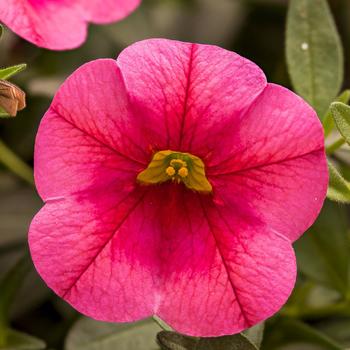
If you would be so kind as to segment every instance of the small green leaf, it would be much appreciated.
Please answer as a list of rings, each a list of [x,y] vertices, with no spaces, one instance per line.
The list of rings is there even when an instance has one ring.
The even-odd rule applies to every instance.
[[[334,127],[334,120],[332,116],[331,110],[331,106],[330,106],[327,111],[323,119],[323,125],[325,134],[325,138],[326,137],[330,134]],[[335,102],[341,102],[345,104],[348,104],[350,100],[350,90],[345,90],[338,96]]]
[[[0,79],[2,80],[6,80],[17,74],[26,69],[27,65],[25,64],[20,64],[18,65],[17,65],[2,69],[0,69]]]
[[[2,350],[41,350],[46,348],[46,344],[41,340],[35,337],[28,335],[24,333],[23,333],[11,329],[7,330],[7,340],[5,345],[1,347],[0,348]]]
[[[286,54],[289,73],[296,92],[306,99],[316,110],[320,118],[324,115],[329,105],[335,98],[338,93],[342,83],[343,77],[343,68],[344,62],[342,45],[330,10],[326,0],[290,0],[287,22]]]
[[[7,114],[0,106],[0,118],[6,118],[10,117],[9,114]]]
[[[87,318],[82,318],[74,325],[68,335],[65,346],[65,350],[98,350],[102,349],[107,350],[111,349],[112,350],[118,349],[119,350],[156,350],[156,345],[155,338],[160,329],[152,319],[130,324],[117,324],[100,322]]]
[[[250,342],[248,338],[242,334],[236,334],[236,335],[220,337],[216,338],[200,338],[198,345],[197,350],[224,350],[222,349],[229,350],[257,350],[258,348],[251,342]]]
[[[0,107],[0,118],[9,118],[11,117],[4,109]]]
[[[350,257],[349,244],[349,238],[347,234],[348,224],[346,209],[334,203],[326,201],[322,210],[314,225],[295,243],[295,247],[297,258],[299,271],[316,283],[320,284],[337,291],[345,298],[348,292],[349,262]]]
[[[0,39],[1,39],[4,32],[4,29],[2,25],[0,23]]]
[[[334,119],[336,125],[340,133],[344,138],[347,143],[350,144],[350,107],[343,103],[339,102],[335,102],[331,104],[331,113]]]
[[[256,325],[250,328],[243,332],[244,335],[259,349],[263,340],[265,326],[264,322],[261,323]]]
[[[334,201],[344,203],[350,203],[350,184],[343,177],[340,173],[331,162],[328,162],[329,176],[329,185],[327,193],[327,198]]]
[[[161,347],[162,350],[197,350],[198,348],[199,339],[197,338],[192,337],[184,336],[175,332],[165,331],[161,331],[163,332],[158,333],[157,338],[158,342]]]
[[[197,338],[181,335],[177,333],[173,332],[165,331],[161,331],[157,336],[159,344],[163,350],[255,350],[259,349],[243,334],[238,334],[230,336],[226,336],[213,338]]]

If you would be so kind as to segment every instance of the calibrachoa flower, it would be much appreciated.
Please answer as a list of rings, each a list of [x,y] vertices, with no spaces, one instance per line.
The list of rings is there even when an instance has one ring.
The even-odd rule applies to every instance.
[[[140,4],[141,0],[37,0],[0,0],[0,21],[6,25],[13,31],[20,36],[38,46],[54,50],[62,50],[75,48],[81,45],[86,39],[87,29],[88,23],[104,24],[120,20],[128,15]]]
[[[236,54],[217,47],[157,39],[137,43],[123,51],[117,60],[104,59],[91,62],[78,69],[60,88],[42,122],[37,136],[35,156],[35,177],[38,190],[46,204],[33,220],[30,230],[30,247],[35,265],[48,286],[82,313],[99,320],[123,322],[157,315],[179,332],[199,336],[216,336],[238,332],[271,316],[285,303],[295,283],[296,267],[292,243],[313,223],[324,201],[328,179],[322,128],[316,114],[302,99],[283,87],[267,83],[264,74],[255,64]]]

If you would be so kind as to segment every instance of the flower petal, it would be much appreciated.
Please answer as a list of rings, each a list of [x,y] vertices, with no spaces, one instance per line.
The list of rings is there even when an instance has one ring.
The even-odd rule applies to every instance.
[[[144,132],[148,137],[148,141],[155,150],[169,149],[192,153],[203,159],[212,148],[216,147],[218,137],[227,131],[227,125],[253,102],[266,85],[266,79],[261,69],[248,60],[232,52],[213,46],[193,44],[161,39],[153,39],[139,42],[125,49],[120,55],[117,61],[122,71],[130,98],[137,115],[141,115]]]
[[[108,23],[125,17],[138,6],[141,0],[105,0],[101,6],[101,1],[95,0],[57,0],[53,1],[33,0],[0,0],[0,20],[18,35],[35,44],[42,47],[54,50],[60,50],[71,49],[79,46],[86,40],[87,28],[88,22],[101,23]]]
[[[191,335],[204,336],[216,336],[238,332],[269,317],[281,307],[288,297],[294,284],[296,270],[294,253],[290,241],[270,231],[256,219],[225,207],[214,206],[210,197],[189,192],[184,186],[170,183],[133,192],[111,189],[108,194],[104,191],[72,196],[64,200],[50,201],[34,219],[30,228],[29,242],[33,260],[37,269],[50,288],[81,312],[96,319],[107,321],[131,321],[156,314],[178,331]]]
[[[148,221],[157,220],[152,216],[156,211],[146,214],[144,201],[145,191],[140,190],[131,192],[110,187],[109,192],[101,191],[86,195],[71,196],[64,200],[49,201],[35,217],[30,227],[29,241],[32,257],[37,270],[49,287],[82,313],[99,320],[118,322],[133,321],[151,315],[155,304],[157,295],[154,288],[156,277],[153,271],[158,261],[154,235]]]
[[[25,39],[41,47],[56,50],[70,49],[81,45],[85,40],[87,32],[87,23],[81,15],[79,9],[75,6],[64,4],[64,1],[45,1],[37,0],[33,1],[23,0],[0,0],[0,20],[14,32]]]
[[[213,205],[210,197],[194,194],[187,191],[173,191],[168,198],[168,207],[165,200],[162,207],[172,214],[165,217],[163,212],[161,253],[162,269],[162,288],[160,292],[160,301],[156,313],[176,330],[182,333],[195,336],[217,336],[237,333],[273,315],[286,301],[294,286],[296,274],[295,256],[290,242],[282,236],[278,236],[267,227],[260,224],[258,220],[232,209]]]
[[[50,108],[40,125],[35,148],[35,177],[38,190],[44,200],[50,198],[101,187],[107,187],[118,182],[120,187],[127,186],[131,187],[135,185],[137,173],[146,167],[148,159],[147,153],[136,145],[132,139],[138,135],[130,122],[126,93],[120,72],[114,60],[107,59],[94,61],[83,66],[78,70],[65,82],[56,95]]]
[[[300,98],[288,90],[277,85],[269,84],[240,121],[238,131],[232,135],[227,135],[224,149],[229,151],[214,154],[209,162],[210,166],[207,170],[208,177],[213,185],[217,201],[248,209],[273,229],[284,235],[294,242],[314,221],[319,213],[326,195],[328,180],[328,174],[324,148],[323,129],[314,111]]]
[[[102,24],[120,20],[127,16],[139,6],[142,0],[104,0],[102,5],[101,0],[78,0],[77,3],[79,3],[82,9],[85,13],[85,18],[90,22]]]

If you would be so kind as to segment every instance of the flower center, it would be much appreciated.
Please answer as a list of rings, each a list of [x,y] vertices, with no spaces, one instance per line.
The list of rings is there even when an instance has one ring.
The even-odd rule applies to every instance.
[[[186,187],[195,191],[206,193],[212,193],[212,187],[206,176],[204,163],[200,158],[188,153],[175,152],[170,150],[156,152],[147,168],[138,174],[137,179],[138,182],[146,185],[163,183],[170,180],[179,183],[183,183]]]

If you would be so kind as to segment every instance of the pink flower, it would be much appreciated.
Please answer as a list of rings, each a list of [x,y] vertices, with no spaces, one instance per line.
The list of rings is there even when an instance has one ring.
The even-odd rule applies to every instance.
[[[0,22],[2,22],[18,35],[38,46],[54,50],[62,50],[75,48],[81,45],[85,41],[87,33],[87,27],[89,22],[99,24],[110,23],[124,18],[140,4],[141,0],[37,0],[0,0]]]
[[[292,243],[315,221],[325,197],[328,179],[322,127],[314,111],[302,99],[283,87],[267,83],[264,74],[256,65],[234,53],[217,47],[156,39],[137,43],[123,51],[117,60],[104,59],[91,62],[78,69],[60,88],[42,122],[37,136],[35,156],[35,175],[38,191],[46,204],[32,222],[29,239],[33,259],[37,269],[50,288],[81,312],[98,320],[125,322],[157,315],[179,332],[199,336],[217,336],[239,332],[273,315],[286,301],[295,283],[296,267]]]

